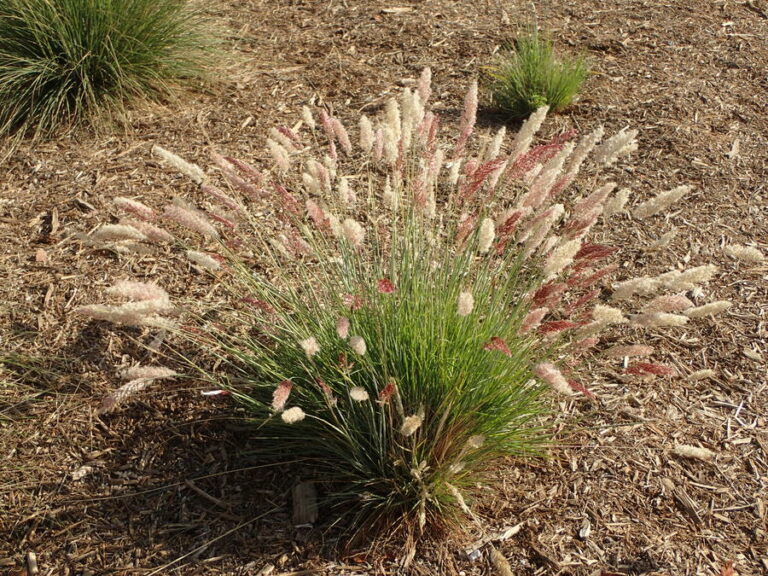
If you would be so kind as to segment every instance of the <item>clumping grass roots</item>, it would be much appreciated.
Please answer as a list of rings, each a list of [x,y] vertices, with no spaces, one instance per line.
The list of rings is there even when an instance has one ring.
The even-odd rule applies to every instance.
[[[199,16],[185,0],[3,0],[0,4],[0,138],[12,134],[42,136],[72,124],[119,111],[130,97],[155,98],[169,95],[177,81],[201,75],[208,52]]]
[[[548,106],[551,111],[556,112],[570,105],[579,92],[588,74],[588,65],[583,57],[556,56],[552,41],[535,31],[517,39],[514,43],[514,47],[505,50],[490,69],[492,98],[495,106],[516,119],[526,117],[542,106]]]
[[[80,306],[81,316],[145,328],[148,338],[166,333],[166,345],[199,350],[199,356],[186,356],[186,376],[201,379],[214,389],[206,394],[229,393],[249,409],[261,459],[303,461],[307,473],[321,483],[334,516],[353,530],[399,530],[414,538],[432,529],[451,530],[474,517],[467,501],[484,473],[501,457],[537,454],[545,439],[550,395],[588,399],[593,395],[577,377],[582,352],[592,347],[626,374],[644,378],[671,377],[676,369],[653,360],[654,348],[641,342],[605,347],[599,337],[616,329],[628,331],[679,326],[727,309],[729,302],[698,304],[684,295],[709,280],[717,270],[709,265],[617,282],[616,247],[589,241],[591,230],[601,219],[622,218],[632,194],[610,182],[598,183],[599,171],[636,149],[636,130],[605,137],[602,127],[581,137],[569,131],[540,144],[533,143],[549,109],[541,106],[509,140],[503,128],[492,134],[476,134],[477,82],[470,87],[456,134],[449,138],[440,131],[440,118],[430,110],[431,72],[426,69],[414,90],[406,87],[376,118],[360,117],[353,137],[338,117],[305,107],[296,125],[272,128],[265,145],[273,161],[257,168],[237,158],[212,153],[213,167],[206,171],[157,146],[152,153],[199,185],[197,200],[177,198],[160,211],[128,197],[114,200],[124,219],[79,237],[84,244],[128,254],[150,250],[186,261],[191,272],[210,276],[216,287],[209,299],[177,303],[156,283],[119,280],[107,293],[123,302]],[[115,410],[158,379],[181,376],[160,366],[138,366],[120,375],[127,381],[104,399],[102,412]],[[632,208],[637,221],[661,214],[690,190],[684,185]],[[585,166],[590,174],[589,191],[573,199],[566,192]]]

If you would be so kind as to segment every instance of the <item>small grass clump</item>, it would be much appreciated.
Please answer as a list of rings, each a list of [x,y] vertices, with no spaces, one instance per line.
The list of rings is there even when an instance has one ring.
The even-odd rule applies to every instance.
[[[122,109],[128,99],[136,97],[155,99],[171,94],[175,82],[202,74],[209,45],[202,30],[201,16],[184,0],[3,0],[0,4],[0,138],[12,135],[41,137],[85,119],[93,120],[99,115],[111,116]]]
[[[555,53],[552,41],[535,31],[516,39],[514,47],[508,50],[491,69],[492,84],[491,89],[493,101],[500,109],[516,118],[526,117],[544,105],[548,105],[551,111],[556,112],[568,106],[580,90],[588,74],[588,67],[584,57],[558,57]]]

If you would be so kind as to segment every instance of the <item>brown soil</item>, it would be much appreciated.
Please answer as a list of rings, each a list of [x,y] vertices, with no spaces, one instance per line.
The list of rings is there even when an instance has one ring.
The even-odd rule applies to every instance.
[[[226,48],[238,57],[212,88],[187,95],[178,107],[137,112],[129,134],[65,137],[15,153],[0,179],[0,312],[0,342],[5,350],[44,356],[40,363],[0,373],[0,571],[15,575],[39,573],[28,568],[34,556],[40,574],[398,574],[397,555],[381,552],[343,558],[330,554],[332,534],[291,528],[292,471],[248,468],[239,455],[244,445],[228,399],[202,399],[197,392],[180,389],[148,396],[121,413],[99,421],[94,413],[125,354],[141,359],[138,345],[69,314],[74,306],[94,302],[113,277],[162,277],[174,294],[184,293],[186,280],[160,259],[104,257],[67,240],[73,230],[86,230],[103,220],[114,196],[140,197],[150,203],[189,191],[192,187],[150,158],[149,147],[155,142],[205,166],[209,146],[252,161],[264,158],[264,136],[271,125],[294,121],[304,103],[332,105],[342,117],[379,103],[404,80],[431,66],[441,114],[455,114],[467,85],[519,23],[534,19],[530,2],[428,0],[399,5],[366,0],[220,2],[215,15],[229,31]],[[768,2],[751,1],[543,0],[537,3],[539,23],[553,31],[558,44],[589,54],[594,71],[578,104],[550,122],[546,130],[639,127],[641,146],[629,170],[616,171],[615,178],[640,198],[688,182],[696,189],[675,211],[641,226],[621,217],[601,232],[612,243],[625,246],[626,275],[660,272],[682,264],[716,263],[722,271],[706,290],[707,299],[732,299],[736,306],[713,321],[648,338],[681,373],[712,367],[717,377],[692,383],[683,379],[629,380],[601,362],[590,376],[597,402],[565,402],[556,424],[558,441],[548,460],[504,465],[475,506],[489,532],[520,525],[520,531],[495,543],[517,574],[727,574],[730,561],[739,575],[768,572],[768,384],[766,380],[768,267],[736,264],[721,253],[724,243],[749,243],[768,251]],[[472,562],[457,543],[423,549],[409,570],[419,574],[494,573],[488,547]],[[630,247],[649,243],[674,225],[682,230],[670,248],[651,257]],[[702,445],[718,453],[711,463],[673,457],[674,444]],[[496,125],[500,119],[488,114],[481,122]]]

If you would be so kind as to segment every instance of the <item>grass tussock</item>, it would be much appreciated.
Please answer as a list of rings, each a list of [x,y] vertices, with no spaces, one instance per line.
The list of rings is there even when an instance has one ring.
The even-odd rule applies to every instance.
[[[547,105],[553,113],[562,110],[572,102],[579,92],[588,74],[588,67],[584,57],[558,56],[555,52],[553,42],[548,38],[535,31],[518,38],[510,48],[505,51],[491,68],[490,73],[492,80],[491,91],[494,104],[503,111],[516,118],[526,117],[542,106]]]
[[[4,0],[0,5],[0,138],[12,135],[42,137],[62,128],[99,117],[114,116],[132,98],[160,99],[171,94],[179,81],[200,76],[203,72],[210,45],[205,36],[201,16],[184,0]]]

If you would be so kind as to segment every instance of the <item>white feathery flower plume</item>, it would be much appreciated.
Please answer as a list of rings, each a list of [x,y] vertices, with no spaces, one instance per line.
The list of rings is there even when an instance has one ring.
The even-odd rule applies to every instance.
[[[677,187],[671,190],[662,192],[653,198],[639,205],[634,209],[633,214],[635,218],[640,219],[648,218],[665,210],[680,199],[693,188],[690,186],[686,185]]]
[[[356,335],[349,338],[349,344],[353,351],[357,354],[361,356],[365,355],[367,350],[367,346],[365,340],[360,335]]]
[[[350,396],[354,401],[359,402],[363,402],[369,400],[369,395],[367,391],[363,387],[359,386],[354,386],[349,391]]]
[[[636,138],[639,130],[628,130],[625,128],[604,142],[596,148],[593,154],[593,162],[607,166],[615,162],[619,157],[628,155],[637,150],[638,146]]]
[[[543,268],[544,277],[550,279],[558,274],[573,262],[574,257],[578,252],[582,245],[581,240],[575,239],[564,243],[554,249],[548,257]]]
[[[698,307],[688,309],[683,312],[684,315],[690,318],[701,318],[706,316],[718,314],[728,309],[732,306],[732,302],[728,300],[723,300],[709,303]]]
[[[287,424],[293,424],[300,421],[304,420],[306,415],[303,410],[299,407],[291,407],[281,413],[281,419]]]
[[[147,241],[148,239],[146,235],[134,227],[126,224],[106,224],[101,226],[91,234],[90,238],[95,241],[108,242],[116,242],[128,240],[135,241]]]
[[[182,174],[188,177],[197,184],[201,184],[205,180],[205,175],[202,169],[197,165],[186,161],[177,155],[157,145],[152,145],[151,152],[159,157]]]
[[[365,231],[360,223],[350,218],[346,218],[341,225],[343,236],[352,247],[359,248],[362,246],[365,236]]]
[[[735,259],[751,263],[760,263],[765,260],[765,256],[758,248],[735,244],[733,245],[728,245],[723,248],[723,252],[728,256]]]
[[[188,250],[184,253],[191,262],[200,267],[212,271],[218,271],[221,267],[221,263],[208,254],[198,251],[192,250]]]
[[[474,307],[474,298],[471,292],[464,291],[459,294],[457,306],[457,314],[462,317],[468,316],[472,311]]]
[[[489,251],[495,237],[495,226],[492,219],[486,217],[481,222],[478,233],[478,251],[481,253],[486,253]]]
[[[606,219],[623,211],[629,199],[631,192],[628,188],[618,190],[614,196],[606,200],[603,210],[603,214]]]
[[[300,341],[299,344],[305,353],[308,358],[310,358],[317,354],[320,350],[320,347],[317,341],[313,336],[308,338]]]
[[[549,110],[549,106],[543,106],[538,109],[524,122],[516,136],[512,146],[513,150],[511,156],[513,162],[528,152],[534,137],[541,127],[546,117]]]

